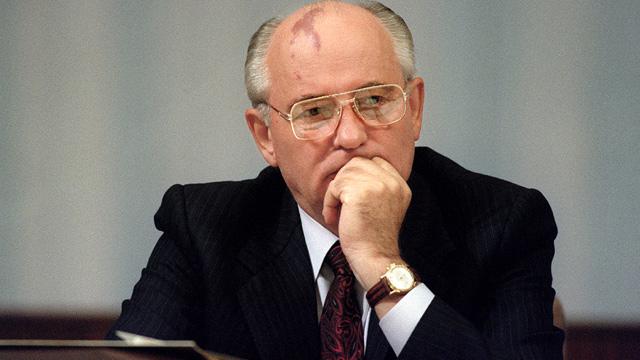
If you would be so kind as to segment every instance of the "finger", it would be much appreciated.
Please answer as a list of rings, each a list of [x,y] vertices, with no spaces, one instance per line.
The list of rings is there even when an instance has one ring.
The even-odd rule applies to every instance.
[[[387,175],[394,179],[396,184],[399,184],[401,189],[404,194],[408,195],[409,200],[411,196],[411,191],[406,181],[393,165],[384,159],[380,157],[374,157],[372,160],[374,163],[385,171]]]
[[[336,188],[336,183],[334,179],[330,183],[325,194],[323,201],[323,207],[322,214],[324,218],[326,224],[332,225],[337,223],[339,218],[339,212],[341,204],[338,191]]]
[[[336,175],[336,178],[341,178],[350,173],[356,172],[360,172],[368,168],[371,164],[371,160],[366,158],[360,157],[355,157],[350,159],[347,163],[343,165]]]
[[[357,177],[366,176],[381,176],[381,170],[386,170],[379,165],[372,159],[361,157],[354,157],[341,168],[336,177],[336,178],[341,180],[348,176],[353,176]],[[383,161],[385,160],[379,159]]]
[[[396,168],[383,158],[377,156],[371,159],[371,161],[375,163],[375,164],[383,169],[389,173],[395,175],[400,176]]]

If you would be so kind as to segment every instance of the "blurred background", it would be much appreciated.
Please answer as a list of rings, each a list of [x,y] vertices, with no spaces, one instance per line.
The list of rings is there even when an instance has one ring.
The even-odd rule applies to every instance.
[[[243,64],[249,37],[266,18],[297,8],[301,3],[286,0],[264,2],[230,0],[206,1],[5,1],[0,1],[0,315],[18,331],[22,314],[72,317],[115,316],[123,299],[128,297],[158,237],[152,221],[164,191],[172,184],[250,178],[265,166],[244,124],[243,112],[249,105],[243,85]],[[554,285],[563,304],[568,325],[583,330],[595,327],[637,329],[640,323],[640,47],[640,2],[635,0],[606,1],[586,0],[522,0],[450,1],[398,0],[384,2],[405,18],[414,35],[418,72],[426,81],[426,113],[420,145],[428,145],[470,169],[542,190],[553,208],[559,228],[553,267]]]

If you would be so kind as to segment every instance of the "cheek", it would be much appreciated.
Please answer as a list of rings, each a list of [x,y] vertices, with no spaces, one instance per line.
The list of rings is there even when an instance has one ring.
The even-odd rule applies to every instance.
[[[291,131],[289,127],[284,126],[288,124],[283,124],[283,121],[274,121],[271,126],[270,130],[272,143],[275,155],[278,161],[278,167],[281,167],[286,161],[289,156],[292,152],[294,147],[293,140],[295,140]]]
[[[286,177],[291,180],[296,180],[296,182],[300,183],[299,179],[303,179],[310,173],[308,168],[311,161],[311,157],[305,149],[303,144],[298,140],[294,138],[289,128],[289,132],[283,132],[285,133],[274,132],[274,151],[277,158],[278,166]]]
[[[414,154],[414,149],[411,149],[410,152],[411,156],[406,156],[405,154],[404,161],[402,167],[399,171],[404,180],[407,181],[410,175],[412,169]]]
[[[403,178],[407,180],[410,174],[412,167],[415,148],[415,143],[413,135],[413,126],[404,126],[401,131],[393,135],[395,135],[386,146],[389,149],[393,152],[394,163],[398,171]]]

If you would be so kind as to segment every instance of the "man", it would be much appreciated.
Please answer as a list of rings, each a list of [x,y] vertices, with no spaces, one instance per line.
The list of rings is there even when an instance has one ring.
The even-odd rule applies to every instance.
[[[402,19],[381,4],[357,5],[328,1],[305,6],[283,20],[273,19],[264,24],[252,38],[246,62],[246,85],[253,105],[244,115],[258,148],[270,166],[254,180],[171,187],[154,219],[162,235],[129,301],[124,301],[122,315],[112,330],[122,330],[164,339],[193,339],[206,349],[247,358],[276,359],[332,358],[336,355],[352,358],[385,359],[560,359],[563,333],[552,325],[551,263],[556,229],[549,206],[539,192],[465,170],[434,151],[414,145],[420,134],[424,99],[424,81],[415,75],[411,34]],[[336,254],[349,267],[339,271],[329,259]],[[344,303],[334,297],[347,291]]]

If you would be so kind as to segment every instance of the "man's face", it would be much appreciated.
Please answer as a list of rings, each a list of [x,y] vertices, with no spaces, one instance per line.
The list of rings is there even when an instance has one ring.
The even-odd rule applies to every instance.
[[[390,37],[371,15],[350,5],[338,4],[341,10],[338,14],[333,7],[315,7],[304,9],[285,20],[277,30],[268,52],[267,61],[270,78],[269,104],[287,113],[295,102],[307,98],[343,92],[377,84],[397,84],[404,88],[407,86],[394,53]],[[328,137],[312,141],[296,139],[288,121],[280,117],[275,111],[271,112],[271,126],[258,135],[247,115],[248,122],[265,158],[270,165],[279,167],[288,186],[299,205],[316,220],[324,224],[321,213],[324,195],[330,182],[343,165],[356,156],[371,158],[377,155],[392,164],[405,180],[409,177],[414,156],[414,143],[419,137],[421,123],[423,94],[423,81],[418,78],[409,83],[408,89],[412,91],[404,118],[395,124],[383,127],[368,127],[356,114],[350,106],[344,106],[341,120],[335,132]]]

